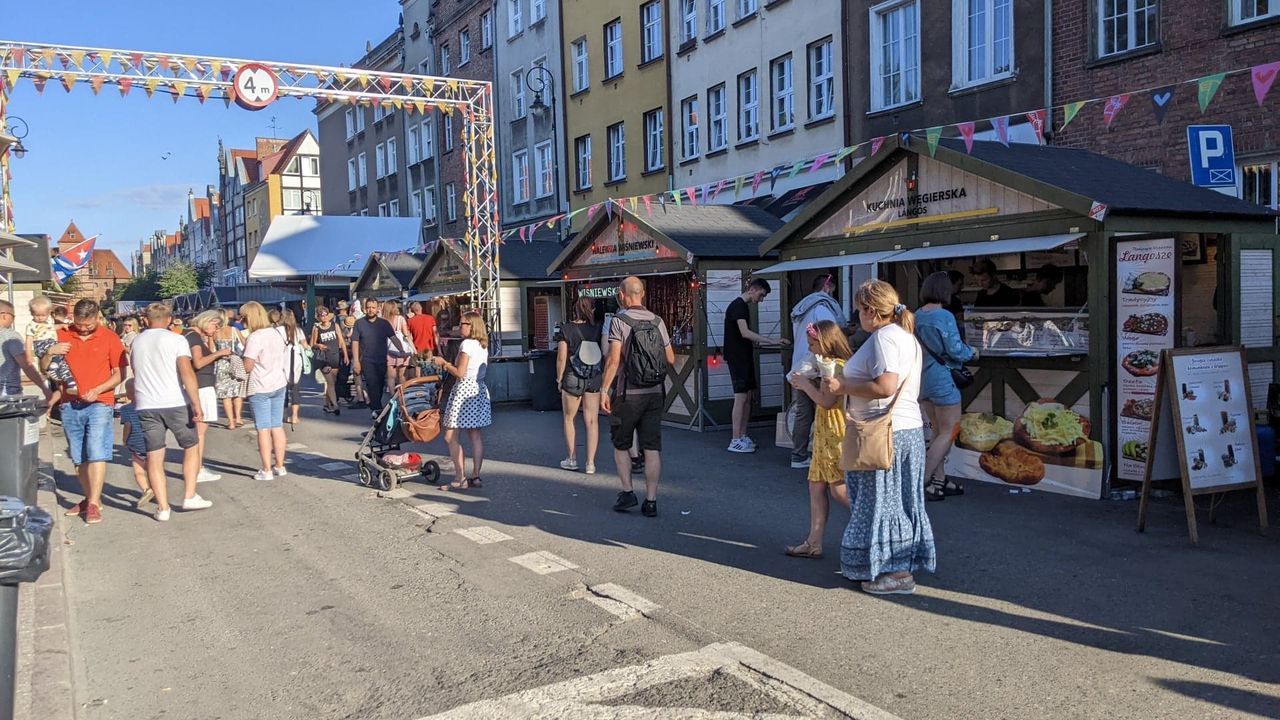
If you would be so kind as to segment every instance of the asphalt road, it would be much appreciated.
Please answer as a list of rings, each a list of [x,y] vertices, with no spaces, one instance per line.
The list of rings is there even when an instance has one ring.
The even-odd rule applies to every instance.
[[[726,433],[665,432],[667,473],[656,519],[609,511],[616,491],[611,459],[602,454],[596,477],[558,469],[563,452],[558,414],[503,407],[488,434],[485,489],[459,494],[411,484],[405,499],[385,499],[347,479],[365,415],[349,411],[336,420],[309,406],[291,440],[291,476],[266,484],[251,480],[255,453],[252,431],[213,429],[207,462],[226,476],[200,488],[215,507],[159,524],[128,507],[135,494],[127,467],[112,466],[106,522],[96,526],[64,521],[76,696],[81,718],[278,718],[569,717],[875,717],[874,706],[902,718],[1195,718],[1280,716],[1280,540],[1258,536],[1248,497],[1228,497],[1215,527],[1202,520],[1200,548],[1188,546],[1180,504],[1157,503],[1144,535],[1133,532],[1136,503],[1086,501],[972,485],[967,496],[928,506],[939,544],[939,572],[921,579],[917,596],[887,600],[862,595],[836,574],[842,510],[834,514],[824,561],[786,559],[780,548],[802,539],[808,518],[803,473],[786,468],[786,452],[767,447],[755,455],[728,454]],[[62,476],[68,504],[80,498]],[[424,451],[444,453],[441,440]]]

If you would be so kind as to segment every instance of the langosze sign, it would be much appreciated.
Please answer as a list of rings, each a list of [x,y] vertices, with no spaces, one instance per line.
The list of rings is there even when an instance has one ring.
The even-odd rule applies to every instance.
[[[920,156],[909,161],[905,159],[872,183],[839,211],[809,235],[813,239],[847,236],[877,231],[890,231],[933,222],[942,222],[990,216],[1020,214],[1055,209],[1052,205],[1027,194],[927,157]]]

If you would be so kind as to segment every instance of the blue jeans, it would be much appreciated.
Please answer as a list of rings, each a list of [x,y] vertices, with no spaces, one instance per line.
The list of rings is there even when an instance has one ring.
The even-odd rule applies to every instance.
[[[270,393],[256,393],[248,397],[253,414],[256,430],[264,430],[281,428],[283,424],[284,409],[287,386]]]
[[[113,458],[114,444],[113,419],[114,415],[113,407],[97,402],[89,403],[69,402],[62,405],[61,415],[64,434],[68,441],[70,461],[78,467],[84,463],[107,462]]]

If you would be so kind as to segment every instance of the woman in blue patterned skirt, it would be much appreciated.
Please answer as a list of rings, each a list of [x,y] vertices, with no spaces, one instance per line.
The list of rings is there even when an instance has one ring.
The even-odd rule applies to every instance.
[[[455,481],[441,488],[459,490],[482,486],[481,473],[484,452],[481,429],[492,424],[491,400],[486,383],[488,356],[488,332],[482,315],[474,310],[463,314],[460,328],[463,339],[455,364],[442,360],[443,369],[457,379],[445,405],[442,422],[454,467]],[[469,477],[464,471],[465,458],[461,443],[461,431],[466,431],[472,446],[472,472]]]

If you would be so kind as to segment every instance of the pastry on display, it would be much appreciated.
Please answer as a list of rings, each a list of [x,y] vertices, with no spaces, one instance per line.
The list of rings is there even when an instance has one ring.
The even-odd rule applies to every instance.
[[[1006,419],[990,413],[968,413],[963,415],[958,425],[958,434],[957,441],[961,446],[981,452],[989,451],[1001,441],[1013,438],[1013,423]]]
[[[998,443],[989,451],[983,453],[979,458],[979,465],[984,472],[1007,483],[1018,485],[1036,485],[1045,478],[1045,465],[1043,459],[1034,453],[1011,440],[1005,440]]]
[[[1172,279],[1164,272],[1148,271],[1129,277],[1122,292],[1129,294],[1158,295],[1164,296],[1169,294]]]
[[[1169,320],[1165,315],[1155,312],[1138,315],[1130,315],[1124,322],[1122,327],[1124,332],[1153,335],[1166,335],[1169,328]]]

